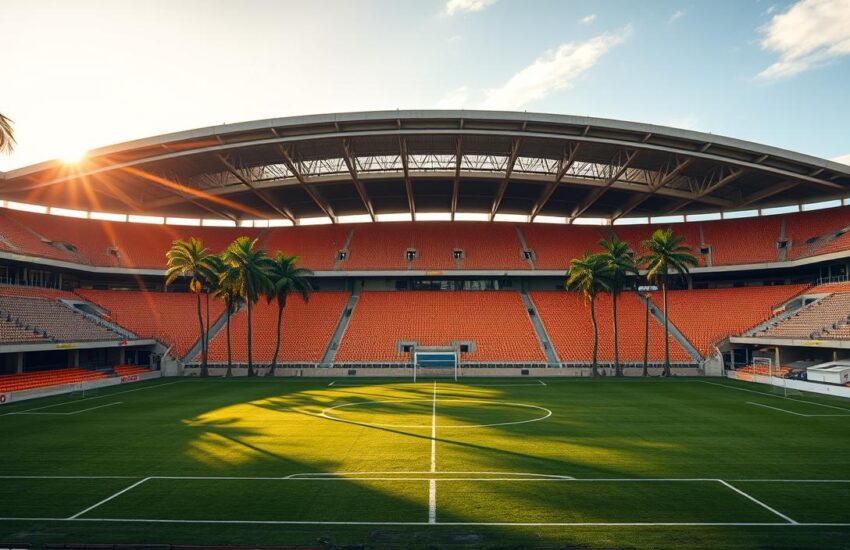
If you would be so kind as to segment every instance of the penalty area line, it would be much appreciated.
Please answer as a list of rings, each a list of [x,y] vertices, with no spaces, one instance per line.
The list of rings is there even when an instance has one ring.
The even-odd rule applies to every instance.
[[[717,481],[728,488],[758,505],[778,516],[791,524],[799,524],[795,520],[771,507],[742,490],[737,488],[724,480],[718,479]]]
[[[73,520],[78,519],[82,515],[102,505],[127,492],[151,479],[150,477],[146,477],[106,498],[68,518],[68,520]]]

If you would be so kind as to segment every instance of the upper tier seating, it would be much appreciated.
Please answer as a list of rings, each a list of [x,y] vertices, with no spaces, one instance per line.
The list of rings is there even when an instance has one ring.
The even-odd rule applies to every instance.
[[[845,325],[850,319],[850,293],[840,293],[830,295],[808,306],[801,308],[792,316],[761,332],[757,336],[780,338],[797,338],[802,339],[817,338],[823,336],[825,332],[830,331],[829,338],[836,339],[842,338],[846,331],[834,331],[834,324]]]
[[[299,257],[299,262],[302,266],[315,271],[328,271],[334,268],[337,252],[343,249],[350,231],[352,227],[341,225],[326,225],[324,226],[303,226],[295,228],[271,228],[263,233],[260,243],[271,255],[279,250],[288,255],[294,255]],[[344,262],[341,269],[345,269]]]
[[[697,256],[700,266],[705,265],[705,258],[697,253],[701,243],[699,227],[700,223],[679,223],[667,225],[637,225],[615,226],[605,230],[610,230],[614,232],[620,240],[627,242],[635,253],[636,257],[644,256],[647,252],[642,245],[642,242],[649,239],[656,230],[660,229],[664,230],[671,228],[675,233],[684,237],[684,244],[691,247],[695,256]],[[598,246],[593,250],[599,250]]]
[[[460,354],[460,362],[531,362],[542,363],[546,361],[519,293],[510,291],[377,291],[361,293],[335,359],[337,363],[380,362],[408,362],[411,358],[409,353],[398,352],[395,345],[400,341],[415,342],[424,346],[446,346],[456,342],[474,342],[474,352]]]
[[[22,213],[6,209],[0,209],[0,250],[9,252],[53,259],[74,262],[80,260],[74,254],[46,243],[40,236],[19,221],[17,215]]]
[[[80,298],[72,292],[57,289],[36,287],[8,285],[0,285],[0,296],[27,297],[39,297],[53,300],[62,299],[77,300]]]
[[[107,378],[103,372],[93,371],[77,368],[68,368],[66,369],[57,369],[10,375],[0,375],[0,392],[11,392],[28,390],[41,387],[74,383]]]
[[[838,231],[850,226],[850,208],[836,208],[802,213],[786,217],[785,239],[792,242],[789,255],[791,259],[806,257],[821,253],[821,249],[831,244],[830,238]]]
[[[711,247],[712,259],[712,266],[726,265],[774,262],[778,260],[777,241],[780,235],[781,216],[771,216],[706,222],[702,223],[704,243]]]
[[[278,363],[320,363],[350,295],[346,292],[312,292],[306,305],[298,295],[288,297],[282,320],[281,341]],[[276,337],[277,307],[275,302],[268,304],[264,299],[254,305],[252,315],[253,342],[252,359],[258,363],[269,363],[273,357]],[[247,362],[247,307],[231,316],[231,341],[233,362],[242,363]],[[209,362],[225,363],[227,358],[226,337],[226,327],[222,327],[210,344]],[[194,359],[199,362],[200,357]]]
[[[669,321],[676,326],[699,352],[704,358],[711,353],[713,345],[731,335],[737,335],[759,323],[768,319],[772,314],[772,308],[781,304],[806,289],[807,285],[788,285],[784,286],[767,286],[718,289],[684,290],[674,290],[668,292]],[[662,292],[654,292],[651,299],[659,309],[663,308]]]
[[[0,317],[7,321],[17,322],[25,327],[30,327],[54,340],[67,342],[123,340],[124,337],[103,326],[99,325],[68,307],[50,299],[31,297],[0,296]]]
[[[134,333],[141,338],[154,338],[173,345],[172,354],[181,359],[198,340],[199,336],[195,294],[190,293],[170,292],[166,293],[158,292],[77,289],[76,293],[85,300],[95,303],[107,311],[111,321],[120,325]],[[218,300],[210,299],[210,325],[223,313],[223,304]],[[206,302],[202,294],[202,315],[206,319]]]
[[[362,224],[355,227],[349,250],[349,257],[340,268],[344,270],[372,270],[381,269],[404,270],[409,268],[415,270],[484,269],[529,269],[529,263],[522,258],[520,242],[514,225],[501,223],[457,222],[411,222],[401,223]],[[408,249],[416,249],[416,257],[412,262],[408,262],[405,255]],[[463,250],[464,259],[456,261],[452,255],[455,249]]]
[[[530,294],[560,362],[589,362],[592,356],[593,337],[589,306],[578,293],[564,291],[534,291]],[[618,303],[618,329],[619,357],[621,362],[642,363],[644,345],[645,307],[640,299],[631,292],[621,293]],[[613,361],[613,341],[612,308],[610,295],[602,294],[596,297],[595,307],[599,339],[598,361],[603,362]],[[663,362],[663,327],[650,315],[649,324],[649,362]],[[691,362],[690,356],[674,338],[670,337],[670,357],[672,362]]]
[[[605,235],[605,229],[596,227],[576,225],[572,226],[541,224],[527,224],[520,226],[528,247],[533,250],[535,257],[535,268],[540,269],[554,269],[562,271],[566,271],[571,260],[581,256],[584,251],[596,251],[600,249],[598,242]]]

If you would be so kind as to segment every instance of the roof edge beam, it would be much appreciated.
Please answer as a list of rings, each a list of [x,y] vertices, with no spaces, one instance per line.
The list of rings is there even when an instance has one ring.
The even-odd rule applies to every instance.
[[[498,189],[493,201],[489,219],[492,222],[500,206],[505,194],[508,185],[510,181],[511,175],[521,146],[523,142],[522,136],[517,138],[514,138],[509,158],[507,162],[505,175]]]
[[[253,186],[253,181],[241,174],[237,168],[224,156],[220,154],[215,155],[225,167],[227,171],[239,180],[255,195],[264,203],[278,213],[294,223],[296,218],[286,209],[280,207]]]
[[[364,186],[359,180],[349,139],[343,137],[342,142],[343,159],[347,167],[353,183],[358,194],[372,221],[375,222],[376,220],[374,209],[370,199],[367,194]]]

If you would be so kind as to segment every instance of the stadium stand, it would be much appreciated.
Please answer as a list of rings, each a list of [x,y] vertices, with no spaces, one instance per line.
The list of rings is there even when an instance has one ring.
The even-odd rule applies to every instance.
[[[9,375],[0,375],[0,392],[22,391],[42,387],[65,384],[77,383],[87,381],[108,378],[104,372],[87,370],[80,368],[69,368],[65,369],[56,369]]]
[[[77,289],[76,293],[82,298],[99,306],[108,312],[109,320],[129,330],[141,338],[154,338],[173,346],[172,354],[180,358],[184,357],[198,340],[199,335],[197,327],[196,295],[189,293],[167,293],[157,292]],[[211,325],[223,313],[223,304],[217,300],[210,300],[210,309]],[[204,301],[201,307],[205,317],[206,308]]]
[[[374,291],[361,293],[336,357],[336,363],[393,362],[409,362],[410,354],[397,351],[396,345],[398,341],[415,342],[421,346],[447,346],[455,342],[474,342],[474,350],[460,355],[460,362],[504,362],[509,363],[532,362],[544,363],[546,359],[536,337],[533,327],[518,292],[506,291],[473,291],[451,292],[429,291]]]
[[[705,258],[697,253],[701,243],[699,223],[679,223],[670,225],[639,225],[617,226],[610,228],[606,228],[606,231],[612,231],[619,239],[628,243],[637,257],[643,256],[646,252],[642,245],[642,241],[647,240],[655,230],[672,228],[675,233],[684,237],[684,244],[692,248],[699,261],[699,265],[705,265]]]
[[[313,292],[306,305],[300,297],[292,296],[287,300],[282,323],[281,345],[278,363],[320,363],[350,294],[346,292]],[[253,306],[253,360],[258,363],[269,363],[273,357],[276,337],[277,307],[274,301],[270,304],[263,300]],[[231,317],[231,333],[232,361],[239,363],[247,362],[247,309],[243,308]],[[210,344],[209,362],[226,363],[226,332],[223,326]]]
[[[837,293],[825,297],[805,307],[799,309],[796,313],[756,335],[759,336],[777,338],[793,338],[804,339],[824,337],[831,338],[841,338],[850,331],[844,329],[836,331],[839,327],[845,327],[850,320],[850,293]]]
[[[836,208],[802,213],[786,216],[785,239],[791,241],[790,259],[794,259],[811,256],[819,253],[820,249],[830,243],[836,232],[846,229],[850,224],[850,208]]]
[[[576,293],[561,291],[536,291],[529,292],[560,362],[587,362],[592,355],[593,336],[588,304]],[[631,293],[622,293],[618,301],[619,355],[620,361],[637,363],[643,361],[645,308],[640,298]],[[599,337],[599,361],[604,362],[613,361],[613,336],[611,302],[610,295],[598,295],[596,302],[596,314]],[[663,329],[655,319],[650,316],[649,335],[649,362],[663,361]],[[671,362],[691,362],[691,358],[681,345],[671,337],[670,342]]]
[[[430,222],[398,223],[372,225],[366,224],[356,226],[350,246],[350,255],[342,268],[346,270],[364,270],[387,269],[399,270],[412,269],[424,270],[431,269],[529,269],[528,263],[522,258],[521,247],[514,224],[462,222],[451,223]],[[411,261],[406,260],[406,252],[410,249],[416,250],[416,257]],[[452,254],[456,250],[462,250],[464,258],[456,262]]]
[[[0,250],[33,256],[73,262],[78,261],[76,256],[64,249],[51,246],[45,237],[41,236],[21,223],[17,218],[21,213],[6,209],[0,209]]]
[[[731,335],[736,335],[771,317],[773,308],[808,288],[806,285],[787,285],[783,286],[768,286],[690,290],[674,290],[668,292],[668,311],[670,322],[674,324],[700,353],[704,357],[710,354],[713,345]],[[650,298],[660,310],[663,306],[662,292],[654,292]]]
[[[0,285],[0,296],[27,297],[37,297],[54,300],[63,299],[76,300],[80,298],[72,292],[57,289],[27,286],[5,285]]]
[[[99,325],[68,307],[53,300],[35,297],[5,296],[0,296],[0,316],[7,321],[15,322],[25,328],[29,328],[42,334],[53,341],[71,342],[123,340],[124,337],[103,326]]]
[[[740,367],[735,370],[738,372],[766,376],[778,376],[783,377],[791,371],[791,369],[786,367],[772,367],[761,365],[747,365],[749,366]]]
[[[571,226],[536,224],[525,224],[520,227],[529,248],[535,253],[535,268],[540,269],[550,269],[567,270],[571,259],[580,257],[585,250],[596,250],[600,249],[598,242],[605,234],[605,230],[597,227],[576,225]]]
[[[131,365],[116,365],[111,368],[119,376],[129,376],[150,373],[150,369],[142,367]]]
[[[328,271],[334,268],[337,252],[344,248],[351,226],[339,225],[327,225],[323,226],[303,226],[295,228],[282,227],[269,229],[262,233],[259,243],[271,253],[281,249],[288,255],[294,255],[298,256],[303,267],[316,271]]]
[[[12,320],[7,320],[6,316],[0,315],[0,343],[5,344],[12,344],[33,343],[46,342],[47,340],[43,333],[39,333],[33,328],[28,329],[20,325],[19,322]]]
[[[774,262],[778,260],[777,241],[780,236],[781,216],[769,216],[706,222],[702,224],[704,244],[711,247],[712,255],[712,265],[726,265]]]

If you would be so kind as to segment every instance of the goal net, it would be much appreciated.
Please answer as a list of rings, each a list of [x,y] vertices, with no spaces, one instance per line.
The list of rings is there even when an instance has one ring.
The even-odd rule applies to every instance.
[[[458,378],[458,366],[457,353],[453,352],[422,352],[418,351],[414,353],[414,361],[413,378],[415,383],[419,377],[453,376],[455,382]]]

